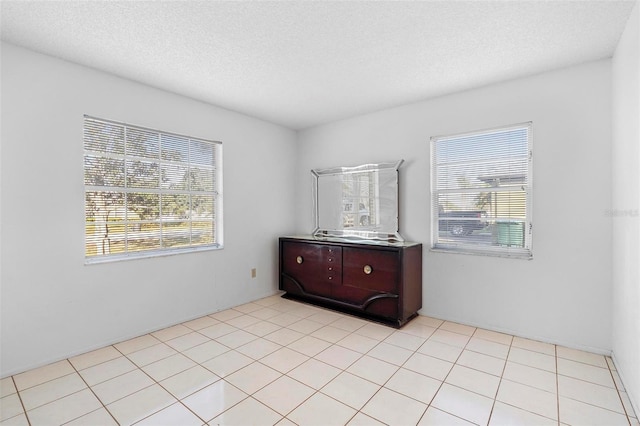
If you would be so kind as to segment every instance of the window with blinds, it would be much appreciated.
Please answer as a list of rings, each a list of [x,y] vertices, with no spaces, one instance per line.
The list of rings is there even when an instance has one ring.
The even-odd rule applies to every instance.
[[[431,138],[432,186],[432,248],[436,250],[514,257],[531,258],[532,223],[531,219],[532,187],[532,123],[527,123],[502,128],[456,135]]]
[[[85,244],[85,258],[88,263],[99,261],[168,254],[222,247],[220,189],[221,143],[85,116],[84,123]]]

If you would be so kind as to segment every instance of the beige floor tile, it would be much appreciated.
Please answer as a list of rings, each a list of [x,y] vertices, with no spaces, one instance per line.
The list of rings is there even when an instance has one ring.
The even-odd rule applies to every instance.
[[[362,378],[373,382],[377,384],[382,385],[398,370],[398,366],[365,355],[350,366],[346,371]]]
[[[96,410],[78,418],[70,422],[65,424],[65,426],[118,426],[118,424],[108,411],[104,408],[100,408]]]
[[[11,376],[4,378],[0,380],[0,398],[13,394],[17,392],[17,390],[14,384],[13,380]]]
[[[300,317],[286,313],[282,313],[280,314],[272,317],[267,320],[269,322],[273,323],[282,327],[285,327],[294,323],[295,323],[300,320]]]
[[[518,348],[511,348],[508,357],[508,361],[514,362],[554,373],[556,372],[556,361],[555,357],[537,352],[527,350]]]
[[[354,332],[369,323],[364,320],[358,318],[350,317],[343,317],[331,323],[333,327],[339,328],[349,332]]]
[[[254,311],[249,314],[250,315],[262,320],[266,320],[269,318],[279,315],[281,312],[277,310],[268,307],[264,307],[260,309],[255,311]]]
[[[568,398],[560,396],[559,400],[560,422],[564,424],[586,426],[599,426],[603,425],[612,426],[628,426],[629,422],[626,416],[620,413],[601,408],[593,405]]]
[[[152,415],[141,420],[136,426],[200,426],[204,423],[200,419],[183,405],[180,403],[175,403],[163,409]]]
[[[409,350],[414,351],[418,349],[427,339],[398,331],[396,331],[393,333],[384,340],[385,343],[391,344]]]
[[[538,389],[553,393],[557,393],[557,376],[553,373],[547,371],[508,361],[503,374],[503,378],[515,382],[537,388]]]
[[[247,327],[262,321],[260,319],[250,315],[243,315],[226,321],[224,321],[228,324],[240,329],[244,329]]]
[[[356,410],[333,399],[321,393],[316,393],[287,415],[288,419],[300,425],[311,426],[321,426],[344,425],[356,414]]]
[[[335,343],[344,338],[351,333],[350,332],[337,328],[333,327],[329,325],[325,325],[325,326],[317,330],[310,334],[311,336],[327,341],[331,343]]]
[[[233,349],[243,345],[252,341],[258,338],[258,337],[250,333],[240,330],[238,330],[220,337],[215,340],[224,345]]]
[[[374,419],[366,415],[359,411],[349,422],[347,425],[350,426],[385,426],[385,424]]]
[[[134,370],[132,371],[96,385],[92,387],[93,392],[96,394],[103,404],[107,405],[129,395],[133,394],[154,384],[153,380],[140,370]]]
[[[553,426],[558,424],[556,421],[504,403],[497,401],[494,406],[489,424],[491,426],[495,425],[499,426],[514,425],[512,426],[522,425]]]
[[[118,376],[137,369],[136,365],[123,355],[119,357],[102,363],[80,371],[78,372],[90,387]]]
[[[318,354],[332,345],[332,344],[324,340],[319,339],[311,336],[305,336],[300,339],[294,342],[287,346],[287,347],[310,357],[312,357]]]
[[[302,319],[286,327],[290,329],[299,332],[303,334],[308,334],[312,333],[317,330],[324,327],[323,324],[306,319]]]
[[[525,385],[503,379],[500,384],[497,396],[497,400],[505,403],[540,415],[552,419],[557,420],[557,394],[545,391]]]
[[[190,368],[196,365],[196,363],[180,353],[176,354],[142,367],[142,370],[158,382]]]
[[[452,363],[419,353],[413,354],[402,367],[438,380],[443,381],[446,377],[454,364]]]
[[[168,357],[176,354],[178,352],[164,343],[161,343],[156,345],[145,348],[127,355],[130,360],[139,367],[143,367],[144,366]]]
[[[105,406],[109,411],[121,425],[132,424],[161,410],[178,401],[159,385],[155,384]]]
[[[108,346],[103,348],[70,358],[69,360],[74,367],[78,370],[82,370],[102,363],[122,356],[122,354],[112,346]]]
[[[321,389],[321,392],[335,399],[344,403],[359,411],[364,405],[381,387],[381,386],[347,372],[343,372]]]
[[[162,329],[150,334],[162,342],[167,341],[183,335],[191,333],[192,331],[191,329],[181,324],[176,325]]]
[[[452,346],[455,346],[460,348],[464,348],[470,340],[470,336],[452,332],[447,330],[442,329],[438,329],[433,333],[429,339]]]
[[[459,365],[454,365],[446,379],[445,382],[459,387],[494,399],[500,382],[500,378],[496,376],[466,367]]]
[[[219,321],[226,321],[243,315],[244,313],[240,311],[232,309],[227,309],[208,315],[211,317]]]
[[[451,362],[456,362],[456,361],[462,352],[463,348],[442,343],[432,339],[428,339],[420,348],[418,348],[417,352],[437,358],[443,360]]]
[[[375,339],[380,341],[385,339],[391,335],[395,331],[389,327],[388,327],[373,323],[368,323],[354,332],[354,333]]]
[[[528,339],[516,336],[517,337],[513,337],[512,346],[515,347],[554,356],[556,355],[555,345],[548,343]]]
[[[510,351],[510,346],[495,342],[482,339],[474,336],[469,341],[465,348],[465,349],[491,356],[499,358],[506,359]]]
[[[250,395],[282,376],[281,373],[262,364],[254,362],[226,377],[224,379],[244,392]]]
[[[344,315],[331,312],[327,310],[321,310],[307,317],[307,319],[326,325],[327,325],[344,317]]]
[[[17,393],[15,393],[6,396],[0,399],[0,421],[4,421],[20,414],[24,412],[22,404],[19,397]]]
[[[505,345],[510,346],[513,340],[513,336],[506,334],[494,331],[477,328],[473,336],[481,339],[498,343]]]
[[[584,363],[603,368],[608,368],[608,366],[605,357],[602,355],[587,352],[580,350],[565,347],[561,346],[557,346],[557,354],[558,358],[562,358],[575,361]]]
[[[160,383],[163,387],[178,399],[182,399],[211,384],[212,384],[221,378],[200,365],[196,365],[196,366],[175,375],[164,380]]]
[[[199,330],[197,331],[202,334],[211,339],[216,339],[230,333],[238,330],[237,328],[223,322],[219,323]]]
[[[314,389],[320,389],[336,377],[342,370],[322,362],[315,359],[310,359],[287,373],[288,376],[297,380]]]
[[[29,422],[28,421],[25,413],[21,413],[17,415],[9,418],[3,421],[0,421],[0,425],[5,426],[29,426]]]
[[[472,336],[477,328],[449,321],[446,321],[440,325],[439,329],[457,333],[462,334],[468,336]]]
[[[141,336],[113,345],[120,352],[125,355],[144,349],[151,346],[156,345],[161,342],[150,334],[145,335]]]
[[[428,339],[436,330],[436,328],[432,327],[416,322],[411,322],[402,327],[402,332],[408,334],[425,339]]]
[[[399,366],[403,365],[413,354],[415,352],[394,345],[383,342],[381,342],[367,353],[368,356]]]
[[[164,342],[169,346],[176,350],[181,352],[204,343],[211,340],[205,336],[201,334],[196,332],[192,332]]]
[[[458,359],[457,364],[497,376],[502,376],[506,361],[503,359],[494,357],[477,352],[466,350],[464,350]]]
[[[425,404],[430,404],[433,398],[442,384],[440,381],[406,369],[400,368],[387,382],[384,387],[419,401]]]
[[[406,396],[383,387],[371,399],[361,410],[365,414],[375,419],[387,424],[402,425],[417,424],[420,419],[426,410],[427,404],[422,403]]]
[[[443,320],[438,319],[427,316],[421,315],[420,315],[411,321],[414,322],[419,323],[436,329],[441,326],[444,322]]]
[[[252,359],[236,351],[232,350],[203,363],[201,365],[218,376],[222,378],[237,371],[253,362]]]
[[[379,342],[379,341],[368,337],[356,334],[350,334],[345,337],[337,342],[335,344],[347,348],[363,354],[368,352],[376,346]]]
[[[272,333],[282,328],[282,327],[267,321],[261,321],[244,328],[243,330],[259,337],[263,337],[268,334]]]
[[[360,353],[337,345],[332,345],[315,356],[314,358],[324,362],[335,367],[343,370],[347,368],[362,356]]]
[[[88,388],[79,392],[64,397],[30,411],[27,413],[31,425],[34,426],[44,425],[48,426],[53,425],[62,424],[78,418],[94,411],[103,406]]]
[[[450,414],[463,419],[480,425],[484,425],[488,422],[494,400],[472,392],[444,383],[432,401],[431,406]]]
[[[208,422],[236,404],[248,397],[248,395],[224,380],[220,380],[206,387],[182,400],[182,403],[201,418]]]
[[[450,414],[436,408],[432,406],[430,406],[425,413],[418,424],[420,426],[432,426],[436,425],[449,426],[470,426],[474,424],[459,417]]]
[[[558,377],[558,394],[562,396],[590,404],[613,411],[623,414],[625,413],[618,393],[616,389],[560,375]]]
[[[204,316],[199,318],[183,323],[183,325],[197,331],[198,330],[214,325],[219,323],[219,321],[209,316]]]
[[[255,360],[260,359],[282,348],[283,347],[278,344],[262,338],[258,338],[237,348],[235,350]]]
[[[282,416],[258,401],[252,398],[247,398],[223,413],[212,420],[210,424],[217,425],[262,425],[267,426],[277,424],[282,418]]]
[[[260,362],[284,374],[288,372],[309,359],[307,356],[287,348],[282,348],[266,356],[260,360]]]
[[[598,367],[593,365],[562,358],[557,358],[557,364],[558,374],[575,378],[608,387],[617,388],[609,368]]]
[[[286,346],[305,336],[303,334],[298,332],[287,328],[282,328],[274,332],[266,335],[263,338],[279,344],[283,346]]]
[[[86,384],[76,372],[68,375],[37,385],[20,392],[20,396],[22,400],[25,410],[31,410],[35,408],[87,388]]]
[[[22,373],[13,376],[15,382],[16,388],[20,391],[46,382],[76,372],[68,360],[64,360],[54,363]]]
[[[216,357],[225,353],[231,350],[231,349],[215,341],[209,341],[207,342],[189,349],[182,353],[194,361],[201,364]]]
[[[232,309],[246,314],[249,313],[254,312],[263,308],[263,306],[259,304],[252,302],[237,306]]]
[[[252,396],[281,415],[286,415],[316,392],[313,389],[287,376],[283,376],[257,392]]]

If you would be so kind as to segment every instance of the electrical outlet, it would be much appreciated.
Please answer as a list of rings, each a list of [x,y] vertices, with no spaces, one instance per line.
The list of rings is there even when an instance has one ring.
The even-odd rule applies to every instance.
[[[251,271],[251,278],[256,278],[257,274],[257,272],[256,268],[252,268]]]

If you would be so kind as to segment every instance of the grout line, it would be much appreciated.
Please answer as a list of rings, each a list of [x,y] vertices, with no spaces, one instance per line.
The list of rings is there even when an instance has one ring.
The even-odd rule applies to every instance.
[[[71,365],[75,372],[81,379],[94,396],[100,403],[105,410],[113,419],[116,424],[120,426],[120,424],[103,402],[98,396],[95,392],[93,388],[89,385],[76,367],[69,361]],[[98,409],[88,412],[79,417],[78,418],[91,413],[98,410]],[[118,349],[114,347],[117,351],[121,353]],[[76,420],[73,419],[69,421]],[[95,364],[98,365],[100,364]]]
[[[627,411],[625,404],[620,393],[621,392],[618,386],[618,382],[616,381],[610,364],[606,357],[605,358],[605,362],[607,366],[612,380],[614,384],[614,387],[618,396],[628,423],[629,423],[629,426],[631,426],[631,422],[630,417],[631,417]]]
[[[14,376],[11,376],[11,379],[15,389],[16,389],[16,393],[18,397],[23,410],[23,412],[27,421],[29,426],[31,426],[31,423],[24,404],[21,393],[18,389]]]

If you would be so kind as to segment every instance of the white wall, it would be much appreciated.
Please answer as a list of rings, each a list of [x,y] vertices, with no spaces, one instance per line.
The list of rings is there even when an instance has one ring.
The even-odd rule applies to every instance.
[[[400,232],[406,239],[423,243],[423,314],[597,352],[611,353],[611,224],[605,213],[611,204],[611,62],[605,60],[387,110],[326,125],[300,132],[296,194],[297,204],[297,231],[302,233],[311,231],[310,169],[314,168],[406,159],[400,173]],[[519,123],[533,120],[534,143],[533,214],[533,261],[430,252],[430,182],[429,137]]]
[[[613,103],[612,107],[613,125],[612,163],[613,167],[613,200],[612,204],[613,252],[613,357],[636,412],[640,413],[640,219],[638,213],[640,206],[640,29],[640,5],[637,2],[617,48],[612,62],[613,84]]]
[[[277,286],[277,237],[294,230],[293,193],[288,190],[294,178],[296,133],[288,129],[3,43],[2,48],[2,111],[1,215],[2,225],[1,290],[2,377],[211,312],[273,294]],[[225,242],[224,250],[88,266],[84,265],[83,113],[95,116],[223,142]],[[257,267],[257,278],[251,280],[250,269]]]

